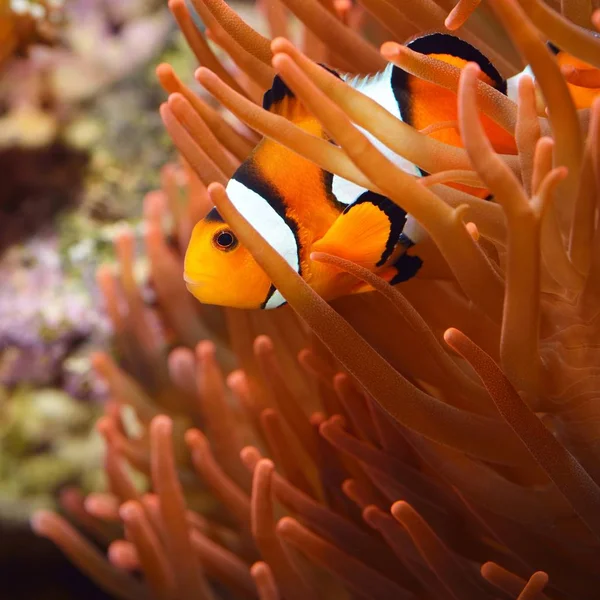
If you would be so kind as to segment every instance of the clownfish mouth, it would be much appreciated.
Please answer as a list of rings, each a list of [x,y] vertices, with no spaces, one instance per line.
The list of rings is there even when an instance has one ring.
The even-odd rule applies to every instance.
[[[186,273],[184,273],[183,278],[185,283],[188,288],[192,287],[196,288],[201,286],[203,284],[202,283],[195,280]]]

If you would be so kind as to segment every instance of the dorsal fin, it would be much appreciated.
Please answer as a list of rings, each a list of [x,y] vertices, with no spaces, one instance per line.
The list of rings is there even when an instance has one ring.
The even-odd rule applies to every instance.
[[[264,93],[262,105],[264,109],[293,120],[300,114],[308,112],[300,101],[279,75],[275,75],[271,88]],[[320,66],[339,78],[340,76],[336,71],[321,63]]]
[[[417,52],[428,55],[434,54],[439,55],[449,55],[470,62],[474,62],[478,64],[481,69],[491,81],[496,89],[506,94],[506,81],[487,57],[476,48],[467,42],[453,35],[444,33],[432,33],[414,39],[407,44],[410,49]]]

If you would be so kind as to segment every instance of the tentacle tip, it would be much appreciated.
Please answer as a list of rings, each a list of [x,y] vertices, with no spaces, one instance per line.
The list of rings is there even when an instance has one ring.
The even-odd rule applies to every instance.
[[[212,200],[215,195],[223,194],[225,193],[225,189],[223,185],[217,182],[213,182],[209,184],[207,190]]]
[[[566,64],[560,66],[560,70],[563,76],[568,77],[569,77],[573,75],[577,72],[577,68],[572,65]]]
[[[371,504],[365,507],[362,512],[363,519],[370,524],[373,522],[373,518],[377,516],[381,511],[376,505]]]
[[[104,511],[106,504],[105,500],[97,494],[90,494],[84,499],[83,504],[84,510],[91,515],[94,516],[98,515],[100,518]]]
[[[293,49],[294,47],[291,41],[284,37],[280,36],[275,38],[271,41],[271,50],[274,54],[284,52],[287,50]]]
[[[93,352],[90,356],[90,360],[93,370],[99,371],[103,369],[107,364],[107,355],[103,352]]]
[[[381,55],[386,59],[390,60],[396,57],[400,54],[402,48],[400,44],[391,41],[387,41],[381,45],[380,50]]]
[[[106,437],[110,434],[112,427],[112,419],[107,416],[102,416],[96,421],[95,427],[97,432],[104,437]]]
[[[347,489],[349,492],[355,485],[355,480],[351,478],[348,478],[343,481],[341,485],[341,489],[346,493]]]
[[[334,414],[322,424],[328,423],[332,425],[341,429],[345,429],[347,425],[346,420],[343,416],[338,414]]]
[[[226,378],[226,384],[230,389],[234,389],[246,384],[246,376],[243,370],[240,369],[236,369],[229,374]]]
[[[326,415],[322,412],[315,412],[310,415],[309,420],[310,424],[314,427],[319,427],[327,421],[327,419]]]
[[[519,91],[526,89],[533,89],[535,85],[533,78],[529,74],[525,73],[519,77],[518,83],[518,87]]]
[[[258,462],[262,457],[258,449],[253,446],[245,446],[240,452],[240,458],[242,462],[250,472],[253,472],[255,467]]]
[[[216,351],[216,347],[213,341],[207,340],[202,340],[196,345],[195,352],[198,359],[200,361],[212,360],[214,358]]]
[[[331,263],[331,257],[335,255],[322,251],[314,251],[310,253],[310,260],[317,262],[327,263],[327,262]]]
[[[263,353],[272,351],[274,348],[272,340],[266,335],[260,335],[255,338],[254,343],[254,349],[255,353]]]
[[[118,246],[121,246],[133,243],[135,238],[132,228],[127,224],[125,224],[120,228],[115,237],[115,241]]]
[[[266,408],[261,411],[260,416],[261,420],[267,422],[267,423],[277,419],[277,413],[275,409],[268,407],[270,408]]]
[[[153,510],[158,510],[160,507],[160,501],[158,495],[154,493],[146,493],[141,498],[143,505]]]
[[[478,242],[480,238],[480,234],[476,224],[472,222],[468,222],[465,226],[466,226],[467,230],[474,241]]]
[[[272,58],[272,67],[279,71],[292,62],[290,56],[282,52],[277,52],[279,53],[274,54]]]
[[[308,348],[303,348],[298,352],[297,357],[300,362],[302,362],[308,360],[312,354],[311,350]]]
[[[273,472],[275,470],[275,466],[272,460],[267,458],[263,458],[258,461],[256,466],[255,473],[257,475],[265,475],[270,476]]]
[[[536,578],[539,583],[540,584],[541,584],[545,587],[549,581],[549,575],[544,571],[537,571],[531,576]]]
[[[194,76],[197,81],[202,84],[212,81],[217,78],[216,74],[208,68],[203,66],[199,66],[194,73]]]
[[[204,440],[204,436],[197,428],[192,428],[187,430],[184,434],[184,440],[188,447],[193,448],[195,447]]]
[[[154,417],[151,422],[150,426],[151,434],[155,436],[166,437],[172,435],[173,425],[173,420],[166,415],[161,414]]]
[[[119,515],[122,520],[126,523],[138,517],[140,513],[141,508],[138,502],[134,500],[130,500],[123,503],[119,508]]]
[[[168,95],[167,102],[170,108],[176,109],[177,107],[181,107],[181,105],[187,102],[184,96],[179,92],[173,92]]]
[[[169,77],[173,72],[173,67],[168,63],[164,62],[157,65],[155,69],[155,72],[159,79],[165,77]]]
[[[171,114],[169,107],[167,102],[163,102],[159,107],[159,112],[163,121],[164,122]]]
[[[397,500],[399,501],[394,502],[391,507],[392,511],[401,512],[399,511],[404,511],[411,508],[407,501],[401,500]]]
[[[285,536],[287,534],[291,533],[295,527],[296,523],[295,519],[289,516],[285,516],[279,520],[276,526],[276,532],[281,535]]]
[[[460,27],[461,23],[457,21],[452,13],[450,13],[446,18],[444,21],[444,25],[446,29],[450,31],[454,31]]]
[[[44,537],[48,536],[49,526],[55,516],[54,512],[47,510],[38,510],[33,513],[29,520],[30,526],[34,533],[39,536]]]
[[[458,329],[451,327],[444,332],[443,336],[444,340],[447,344],[452,345],[452,343],[456,338],[456,336],[460,333]]]
[[[393,515],[396,520],[402,522],[404,518],[410,518],[410,515],[415,511],[408,502],[401,500],[393,503],[390,509],[391,514]]]
[[[342,372],[337,372],[333,377],[333,381],[334,385],[339,386],[344,384],[348,382],[349,378],[347,374]]]
[[[463,70],[466,76],[474,77],[479,76],[480,72],[481,74],[481,69],[479,65],[475,62],[471,61],[468,61]]]

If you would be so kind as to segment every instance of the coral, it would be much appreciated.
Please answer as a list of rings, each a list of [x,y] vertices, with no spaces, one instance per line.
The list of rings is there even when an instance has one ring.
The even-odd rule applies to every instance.
[[[17,109],[25,104],[44,110],[44,103],[62,107],[91,98],[104,87],[129,75],[153,57],[164,44],[171,28],[163,7],[155,2],[144,0],[128,3],[126,8],[115,2],[98,3],[82,0],[66,3],[12,0],[12,8],[2,9],[2,21],[11,19],[19,23],[24,20],[40,28],[40,19],[34,20],[38,13],[44,17],[43,23],[56,23],[60,16],[60,28],[55,27],[54,41],[60,43],[41,45],[38,36],[30,35],[26,38],[30,46],[25,57],[16,56],[6,64],[0,91],[5,107]],[[6,123],[10,120],[5,116],[1,122]],[[11,29],[20,30],[14,24]]]
[[[71,148],[62,143],[54,142],[46,146],[28,149],[22,147],[0,148],[0,168],[3,174],[3,185],[0,191],[0,207],[1,231],[0,253],[10,246],[26,239],[41,229],[63,212],[76,205],[81,193],[85,169],[89,161],[85,153]],[[34,128],[34,136],[40,132]]]
[[[32,44],[50,44],[56,41],[59,28],[64,18],[63,9],[64,5],[62,0],[45,2],[46,0],[3,0],[0,4],[0,69],[14,54],[25,54]]]
[[[160,112],[183,158],[182,165],[164,169],[161,189],[145,198],[145,239],[154,298],[145,298],[133,275],[133,236],[126,231],[116,240],[119,274],[103,267],[98,277],[116,332],[120,366],[106,354],[95,357],[95,367],[107,381],[111,399],[97,427],[106,440],[107,493],[62,499],[72,521],[108,549],[106,556],[65,518],[51,512],[38,512],[31,521],[36,533],[50,538],[104,589],[118,598],[214,598],[224,595],[254,598],[542,598],[590,600],[597,595],[600,548],[600,475],[597,443],[599,231],[598,227],[600,99],[584,110],[574,107],[569,82],[595,84],[600,43],[589,27],[600,25],[600,16],[586,0],[522,0],[385,2],[370,0],[352,3],[311,0],[262,3],[273,35],[287,34],[288,11],[304,23],[302,50],[280,36],[272,41],[246,24],[224,0],[191,0],[197,14],[193,18],[183,0],[171,0],[170,7],[201,65],[196,79],[247,126],[232,122],[185,86],[167,65],[159,66],[158,76],[169,97]],[[262,134],[270,137],[332,172],[387,196],[413,214],[429,234],[431,255],[441,274],[391,287],[361,267],[334,255],[312,255],[374,286],[375,292],[326,303],[260,236],[230,203],[223,185]],[[181,279],[182,253],[193,224],[213,203],[290,304],[274,312],[224,310],[194,304]],[[456,93],[463,149],[444,145],[429,131],[415,131],[317,65],[315,59],[357,73],[378,71],[387,59]],[[537,81],[523,76],[515,104],[478,82],[478,67],[471,63],[459,72],[411,53],[398,43],[415,32],[450,27],[487,54],[507,77],[530,65]],[[277,72],[339,144],[316,139],[255,103]],[[432,174],[416,180],[391,164],[353,123]],[[517,154],[497,154],[483,132],[478,109],[515,137]],[[543,35],[589,65],[577,74],[561,69],[541,39]],[[491,190],[494,202],[487,202],[444,184],[465,179]],[[152,491],[143,494],[134,484],[127,464],[151,478]],[[387,40],[380,55],[358,32],[363,27]],[[216,55],[206,36],[229,54],[238,68],[231,71]],[[536,85],[548,108],[538,113]]]
[[[45,234],[21,247],[14,246],[0,261],[0,280],[3,291],[0,302],[0,384],[11,388],[18,385],[35,386],[65,385],[77,396],[84,398],[95,397],[94,389],[100,390],[93,378],[81,377],[78,386],[67,361],[85,358],[86,344],[97,347],[108,343],[109,325],[106,318],[98,312],[98,303],[90,300],[86,288],[74,278],[66,278],[60,256],[57,251],[57,240],[50,234]]]
[[[0,451],[2,458],[0,462],[0,512],[3,522],[22,526],[36,509],[56,507],[56,494],[74,485],[88,493],[102,488],[103,476],[101,467],[102,445],[100,436],[92,429],[100,411],[99,406],[92,410],[61,390],[47,388],[31,389],[21,388],[11,393],[0,387]]]
[[[3,25],[8,24],[23,37],[28,26],[52,26],[52,44],[46,44],[30,31],[21,51],[10,51],[0,74],[0,170],[3,174],[3,185],[0,191],[0,251],[34,234],[78,203],[84,203],[84,211],[104,220],[129,217],[133,211],[128,206],[129,199],[138,198],[158,184],[158,178],[147,177],[148,172],[157,171],[169,156],[165,143],[139,144],[131,129],[144,130],[158,142],[162,133],[160,119],[155,109],[159,102],[158,85],[147,86],[147,63],[166,46],[174,29],[165,6],[145,0],[127,3],[126,10],[116,3],[79,0],[67,3],[12,0],[6,7],[4,0],[0,5],[0,52],[1,56]]]

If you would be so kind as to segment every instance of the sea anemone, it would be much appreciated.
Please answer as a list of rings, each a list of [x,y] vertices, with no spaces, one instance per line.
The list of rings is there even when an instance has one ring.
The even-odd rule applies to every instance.
[[[581,110],[574,105],[572,86],[596,89],[600,64],[599,14],[586,0],[511,0],[414,2],[289,0],[263,2],[274,42],[249,27],[223,0],[194,0],[195,21],[182,0],[171,0],[170,8],[202,66],[196,79],[248,127],[232,123],[180,82],[168,65],[159,66],[158,76],[170,96],[160,113],[184,160],[189,200],[186,206],[168,171],[162,191],[147,198],[147,245],[162,330],[151,327],[147,309],[131,275],[129,240],[120,239],[121,279],[103,270],[101,277],[128,374],[105,355],[96,361],[113,395],[99,427],[106,438],[109,493],[71,500],[67,507],[79,525],[108,547],[108,559],[63,518],[44,511],[33,516],[33,529],[55,541],[96,582],[118,598],[216,598],[224,587],[235,597],[264,598],[535,598],[590,599],[597,596],[600,549],[600,458],[598,454],[598,311],[600,271],[599,188],[600,100]],[[431,258],[444,275],[391,287],[367,270],[334,255],[315,255],[373,286],[376,292],[325,303],[256,232],[231,204],[223,186],[262,134],[268,136],[328,170],[388,197],[411,213],[429,234]],[[211,200],[290,305],[271,313],[196,307],[182,285],[180,247]],[[435,130],[417,132],[315,64],[312,59],[355,73],[373,73],[390,61],[457,94],[457,123],[464,149],[437,141]],[[469,63],[461,71],[411,51],[399,43],[415,33],[450,28],[487,54],[506,78],[530,65],[537,81],[522,77],[516,104],[478,80],[478,66]],[[277,72],[339,144],[319,140],[255,104]],[[389,163],[354,123],[431,174],[418,181]],[[480,123],[479,110],[515,137],[517,154],[495,154]],[[562,70],[542,40],[546,38],[581,61],[577,68]],[[210,38],[229,54],[239,69],[233,75],[219,60],[195,22],[200,17]],[[132,485],[125,463],[151,476],[152,493],[142,494]],[[466,180],[493,193],[490,203],[444,184]],[[288,10],[303,23],[303,53],[288,40]],[[176,226],[171,245],[161,226],[170,205]],[[122,414],[124,405],[132,406],[142,427],[133,430]],[[378,53],[360,30],[376,41],[389,40]]]

